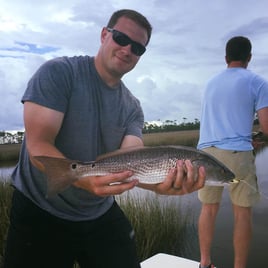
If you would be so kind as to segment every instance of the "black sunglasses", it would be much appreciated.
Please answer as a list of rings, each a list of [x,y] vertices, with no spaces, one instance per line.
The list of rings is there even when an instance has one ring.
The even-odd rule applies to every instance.
[[[126,46],[130,44],[131,44],[131,52],[137,56],[141,56],[146,50],[146,47],[139,43],[134,41],[131,39],[125,34],[121,32],[111,28],[107,28],[107,31],[112,33],[113,40],[119,45],[122,46]]]

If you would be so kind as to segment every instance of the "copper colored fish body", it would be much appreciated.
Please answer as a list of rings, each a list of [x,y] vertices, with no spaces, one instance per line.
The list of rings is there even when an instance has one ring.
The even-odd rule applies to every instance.
[[[47,175],[48,195],[56,194],[64,190],[77,180],[83,177],[105,175],[112,173],[120,172],[125,170],[129,170],[133,172],[133,176],[127,180],[136,178],[142,183],[154,184],[162,182],[166,177],[170,169],[176,167],[177,160],[182,159],[182,160],[189,159],[196,168],[204,166],[206,170],[206,185],[221,185],[233,183],[238,181],[234,179],[234,175],[229,169],[216,159],[210,155],[204,152],[191,147],[181,146],[157,146],[155,147],[136,147],[119,150],[99,156],[95,161],[87,162],[83,162],[60,158],[56,158],[44,156],[36,156],[35,158],[43,164],[45,168],[45,174]]]

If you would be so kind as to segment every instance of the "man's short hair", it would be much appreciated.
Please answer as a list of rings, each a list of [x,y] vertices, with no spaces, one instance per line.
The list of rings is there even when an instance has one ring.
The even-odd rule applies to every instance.
[[[117,22],[119,18],[124,17],[125,17],[132,20],[139,25],[145,29],[146,29],[148,38],[146,45],[149,43],[151,36],[152,31],[152,27],[147,18],[140,13],[134,10],[128,9],[122,9],[113,13],[106,27],[113,28],[114,26]]]
[[[243,62],[247,61],[249,57],[251,54],[251,48],[252,48],[250,40],[248,38],[241,36],[237,36],[232,38],[227,42],[226,47],[226,58],[227,58],[229,62],[234,61],[243,61]]]

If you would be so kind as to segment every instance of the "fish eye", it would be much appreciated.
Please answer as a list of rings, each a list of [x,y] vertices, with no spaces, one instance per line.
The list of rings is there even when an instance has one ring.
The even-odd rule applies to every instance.
[[[71,169],[75,170],[77,168],[77,164],[73,163],[72,165],[71,163]]]

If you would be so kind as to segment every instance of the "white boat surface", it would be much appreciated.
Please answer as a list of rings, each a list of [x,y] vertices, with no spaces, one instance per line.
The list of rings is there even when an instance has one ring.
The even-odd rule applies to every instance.
[[[141,263],[141,267],[144,268],[192,268],[198,268],[199,266],[199,262],[176,256],[163,253],[159,253],[145,260]]]

